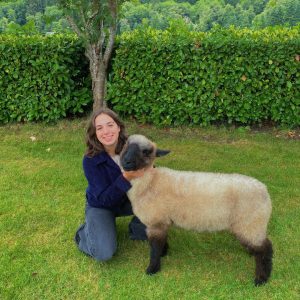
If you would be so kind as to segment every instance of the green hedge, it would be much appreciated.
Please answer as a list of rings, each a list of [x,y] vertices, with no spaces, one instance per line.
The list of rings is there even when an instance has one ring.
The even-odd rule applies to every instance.
[[[132,116],[141,121],[162,125],[200,124],[204,125],[219,122],[246,124],[262,123],[266,120],[290,126],[300,126],[300,64],[299,60],[300,50],[300,26],[291,29],[283,28],[270,28],[259,31],[216,28],[208,33],[197,33],[189,32],[179,27],[164,32],[151,29],[146,29],[123,34],[119,40],[115,58],[113,64],[113,71],[108,90],[108,98],[113,108],[122,115]]]
[[[0,123],[4,123],[12,121],[34,121],[38,120],[53,121],[70,114],[76,114],[82,112],[84,106],[92,102],[92,97],[90,91],[90,84],[88,74],[88,65],[84,55],[84,50],[82,45],[75,36],[65,36],[61,35],[45,36],[27,36],[25,37],[5,35],[0,35]]]
[[[261,123],[266,120],[290,126],[299,126],[300,122],[300,32],[300,26],[291,29],[283,28],[271,28],[259,31],[216,28],[208,33],[189,32],[180,26],[173,27],[166,31],[147,29],[124,34],[117,40],[116,53],[108,87],[108,103],[122,115],[134,117],[140,121],[162,126],[170,125],[193,124],[205,125],[218,122],[249,124]],[[34,121],[39,120],[54,121],[67,115],[83,112],[84,107],[92,102],[88,65],[82,45],[75,36],[65,36],[59,35],[49,36],[19,37],[0,35],[0,123],[15,121]]]

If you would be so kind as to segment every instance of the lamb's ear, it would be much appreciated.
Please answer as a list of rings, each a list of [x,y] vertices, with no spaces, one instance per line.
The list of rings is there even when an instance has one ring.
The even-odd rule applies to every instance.
[[[159,157],[167,155],[167,154],[171,152],[168,150],[156,149],[156,157]]]

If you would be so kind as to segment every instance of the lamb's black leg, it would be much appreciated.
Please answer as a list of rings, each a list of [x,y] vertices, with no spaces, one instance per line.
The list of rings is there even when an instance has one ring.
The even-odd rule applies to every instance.
[[[257,286],[264,284],[267,282],[271,274],[272,268],[272,261],[273,251],[272,244],[270,240],[266,239],[264,243],[261,247],[261,248],[254,251],[256,265],[256,269],[255,284]]]
[[[169,247],[167,240],[166,242],[162,252],[161,257],[163,257],[167,255]]]
[[[253,246],[244,242],[241,243],[247,248],[251,255],[254,255],[256,267],[255,268],[255,278],[254,282],[255,286],[259,286],[265,284],[268,280],[271,274],[272,268],[272,263],[273,249],[271,241],[268,239],[266,239],[261,246]]]
[[[150,250],[150,263],[146,271],[147,274],[150,275],[157,273],[160,269],[160,264],[161,256],[165,255],[167,251],[168,245],[167,247],[166,236],[161,237],[163,236],[156,237],[154,236],[149,238]]]

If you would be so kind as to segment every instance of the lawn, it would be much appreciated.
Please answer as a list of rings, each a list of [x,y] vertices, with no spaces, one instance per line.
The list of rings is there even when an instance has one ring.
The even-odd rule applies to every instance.
[[[111,261],[104,263],[97,262],[79,252],[73,241],[74,233],[84,217],[85,193],[86,184],[81,165],[84,146],[85,119],[68,121],[64,120],[54,125],[34,124],[0,126],[0,299],[194,299],[300,299],[300,145],[299,134],[275,129],[252,131],[245,129],[197,128],[159,129],[148,126],[128,125],[129,133],[143,133],[153,140],[161,147],[172,151],[169,155],[157,160],[157,165],[185,170],[241,173],[255,177],[267,185],[272,199],[273,211],[269,227],[269,235],[274,247],[274,269],[269,283],[262,287],[254,288],[254,260],[244,250],[237,240],[228,233],[196,233],[174,228],[169,233],[170,253],[162,259],[162,271],[154,276],[146,276],[145,271],[148,261],[149,251],[147,242],[129,240],[127,227],[130,217],[117,219],[118,241],[118,252]]]

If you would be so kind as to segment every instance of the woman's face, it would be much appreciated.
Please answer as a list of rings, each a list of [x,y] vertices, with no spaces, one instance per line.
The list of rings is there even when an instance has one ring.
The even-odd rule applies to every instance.
[[[114,154],[115,149],[117,144],[120,130],[120,128],[117,124],[109,115],[102,113],[95,118],[95,121],[96,135],[101,144],[103,145],[106,151],[112,154]]]

